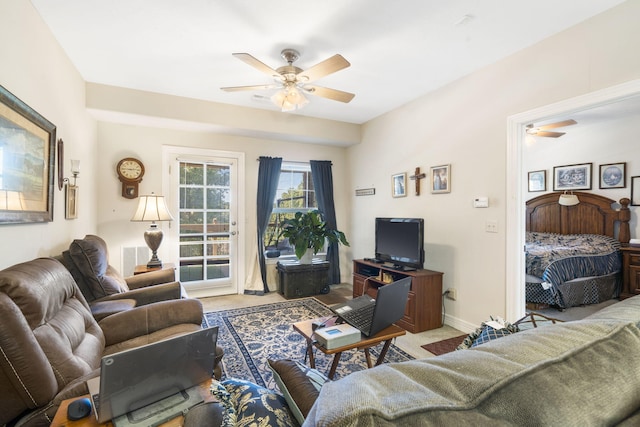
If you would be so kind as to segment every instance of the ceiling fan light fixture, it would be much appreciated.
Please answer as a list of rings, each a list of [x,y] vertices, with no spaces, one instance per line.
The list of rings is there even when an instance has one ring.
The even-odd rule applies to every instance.
[[[270,99],[283,112],[289,112],[302,108],[310,102],[308,100],[295,85],[291,84],[286,86],[274,94]]]

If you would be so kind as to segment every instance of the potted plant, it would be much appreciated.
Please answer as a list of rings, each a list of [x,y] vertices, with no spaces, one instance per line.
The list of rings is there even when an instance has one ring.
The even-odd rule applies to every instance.
[[[282,235],[288,238],[290,243],[294,246],[296,256],[303,262],[303,257],[307,251],[312,252],[312,255],[316,254],[325,245],[325,239],[332,243],[337,243],[350,246],[343,232],[327,228],[327,224],[322,218],[318,210],[304,212],[296,212],[294,218],[286,219],[281,223],[282,231]],[[307,263],[311,262],[310,257]]]

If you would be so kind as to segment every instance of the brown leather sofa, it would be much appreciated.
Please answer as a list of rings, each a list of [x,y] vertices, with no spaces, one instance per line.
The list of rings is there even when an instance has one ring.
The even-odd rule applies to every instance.
[[[81,239],[76,239],[70,244],[69,249],[63,252],[60,256],[56,257],[71,273],[88,303],[95,318],[99,320],[113,313],[152,303],[183,298],[187,296],[181,284],[175,280],[174,270],[166,269],[124,278],[114,267],[109,264],[108,248],[104,240],[98,236],[88,235]]]
[[[201,329],[202,315],[202,304],[196,299],[180,299],[149,304],[109,316],[99,322],[93,317],[88,304],[68,270],[58,260],[51,258],[41,258],[12,266],[0,272],[0,425],[16,422],[26,426],[49,426],[61,401],[88,393],[85,380],[99,375],[100,360],[105,355]]]

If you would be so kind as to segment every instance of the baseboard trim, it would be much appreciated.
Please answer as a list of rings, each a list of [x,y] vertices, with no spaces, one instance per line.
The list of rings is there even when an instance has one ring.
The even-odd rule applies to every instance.
[[[473,324],[453,316],[445,314],[445,318],[444,323],[449,326],[466,333],[470,333],[474,331],[478,328],[478,325]]]

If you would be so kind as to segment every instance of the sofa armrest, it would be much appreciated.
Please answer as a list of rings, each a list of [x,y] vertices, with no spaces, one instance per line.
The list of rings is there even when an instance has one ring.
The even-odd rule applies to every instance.
[[[154,286],[131,290],[130,291],[109,295],[98,299],[91,303],[127,299],[132,299],[136,301],[136,306],[141,306],[162,301],[177,300],[183,298],[183,290],[180,282],[171,282]]]
[[[98,324],[103,331],[105,338],[105,347],[138,337],[140,337],[176,325],[189,323],[198,325],[202,325],[203,312],[202,305],[199,300],[193,299],[179,299],[181,300],[164,301],[135,308],[131,310],[114,314],[103,319]]]
[[[125,280],[129,289],[136,289],[175,281],[175,270],[172,268],[168,268],[132,276],[125,278]]]

